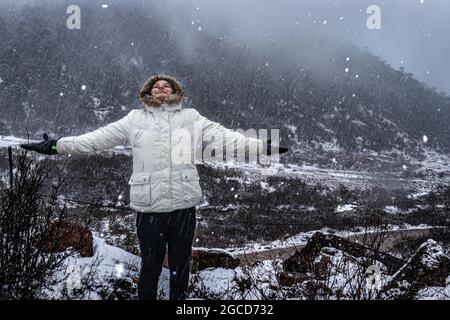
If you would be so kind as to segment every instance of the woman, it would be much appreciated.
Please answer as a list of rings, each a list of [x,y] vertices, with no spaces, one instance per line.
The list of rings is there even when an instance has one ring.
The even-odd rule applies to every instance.
[[[124,118],[93,131],[79,136],[64,137],[54,140],[45,135],[43,142],[32,144],[21,144],[23,148],[46,154],[86,154],[130,142],[133,156],[133,173],[129,180],[130,190],[130,207],[137,212],[136,224],[142,260],[138,289],[139,299],[156,299],[159,277],[161,272],[167,244],[170,273],[170,299],[185,299],[190,270],[191,250],[196,224],[196,204],[203,198],[195,162],[196,147],[202,147],[202,141],[208,142],[219,137],[226,137],[226,147],[234,146],[234,141],[238,150],[253,148],[270,155],[272,151],[270,142],[244,136],[207,119],[191,108],[182,108],[181,103],[184,91],[178,80],[166,75],[155,75],[146,81],[140,93],[140,98],[146,108],[131,111]],[[289,149],[279,147],[279,154]]]

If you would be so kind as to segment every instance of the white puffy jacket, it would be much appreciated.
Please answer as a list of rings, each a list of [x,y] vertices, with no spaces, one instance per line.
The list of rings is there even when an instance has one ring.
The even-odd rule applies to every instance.
[[[202,199],[202,194],[196,164],[201,154],[202,143],[211,141],[212,137],[226,136],[226,145],[227,149],[237,143],[236,148],[241,151],[247,143],[250,148],[258,148],[258,152],[262,151],[263,141],[259,139],[247,137],[237,132],[230,130],[215,122],[209,120],[198,113],[195,109],[189,108],[183,109],[181,103],[174,105],[164,104],[160,107],[145,106],[145,108],[132,110],[123,118],[91,132],[82,135],[60,138],[57,142],[57,154],[71,154],[75,155],[86,154],[124,144],[129,142],[132,148],[133,162],[133,168],[132,175],[129,180],[130,190],[130,207],[140,212],[166,212],[190,207],[198,203]]]

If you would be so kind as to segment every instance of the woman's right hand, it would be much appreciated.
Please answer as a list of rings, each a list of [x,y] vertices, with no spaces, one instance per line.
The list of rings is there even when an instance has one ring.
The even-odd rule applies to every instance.
[[[57,151],[56,144],[57,146],[57,140],[59,140],[59,138],[55,140],[56,139],[49,139],[48,135],[44,132],[43,137],[44,141],[37,143],[24,144],[20,144],[20,146],[24,149],[34,151],[40,153],[49,155],[53,155],[58,154]]]

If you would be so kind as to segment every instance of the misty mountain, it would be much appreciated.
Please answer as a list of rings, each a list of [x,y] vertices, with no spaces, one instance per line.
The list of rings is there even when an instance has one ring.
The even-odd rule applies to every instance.
[[[326,164],[339,153],[346,160],[339,163],[340,167],[356,167],[354,154],[387,152],[418,156],[425,146],[443,152],[450,152],[450,127],[448,123],[450,112],[450,98],[421,82],[405,69],[395,70],[381,58],[363,48],[334,40],[322,34],[293,34],[289,49],[273,41],[250,44],[230,40],[228,35],[233,29],[224,21],[218,21],[215,30],[202,29],[190,16],[191,5],[173,6],[156,1],[143,3],[139,1],[115,3],[104,9],[99,1],[80,1],[81,30],[69,30],[66,26],[68,2],[47,1],[36,5],[3,5],[0,15],[0,134],[34,138],[38,139],[44,131],[56,137],[81,134],[121,118],[131,110],[143,107],[138,99],[139,88],[150,75],[157,73],[171,74],[181,81],[186,89],[185,107],[194,107],[205,116],[230,128],[280,129],[281,143],[293,149],[282,160],[290,163],[315,162]]]

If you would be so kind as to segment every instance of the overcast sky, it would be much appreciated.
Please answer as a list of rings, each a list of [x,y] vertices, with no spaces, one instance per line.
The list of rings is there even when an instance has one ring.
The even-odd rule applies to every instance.
[[[435,87],[439,91],[450,92],[450,0],[388,0],[382,1],[368,0],[167,0],[173,4],[179,5],[186,4],[194,10],[186,10],[186,14],[192,15],[193,22],[203,27],[204,32],[217,21],[213,17],[221,17],[230,22],[235,37],[250,42],[254,39],[268,39],[289,45],[289,38],[292,34],[313,31],[329,35],[344,42],[351,42],[361,47],[367,46],[372,53],[380,56],[396,69],[403,66],[407,72],[413,73],[417,79]],[[381,12],[381,30],[369,30],[366,22],[369,16],[366,10],[371,5],[379,5]]]

